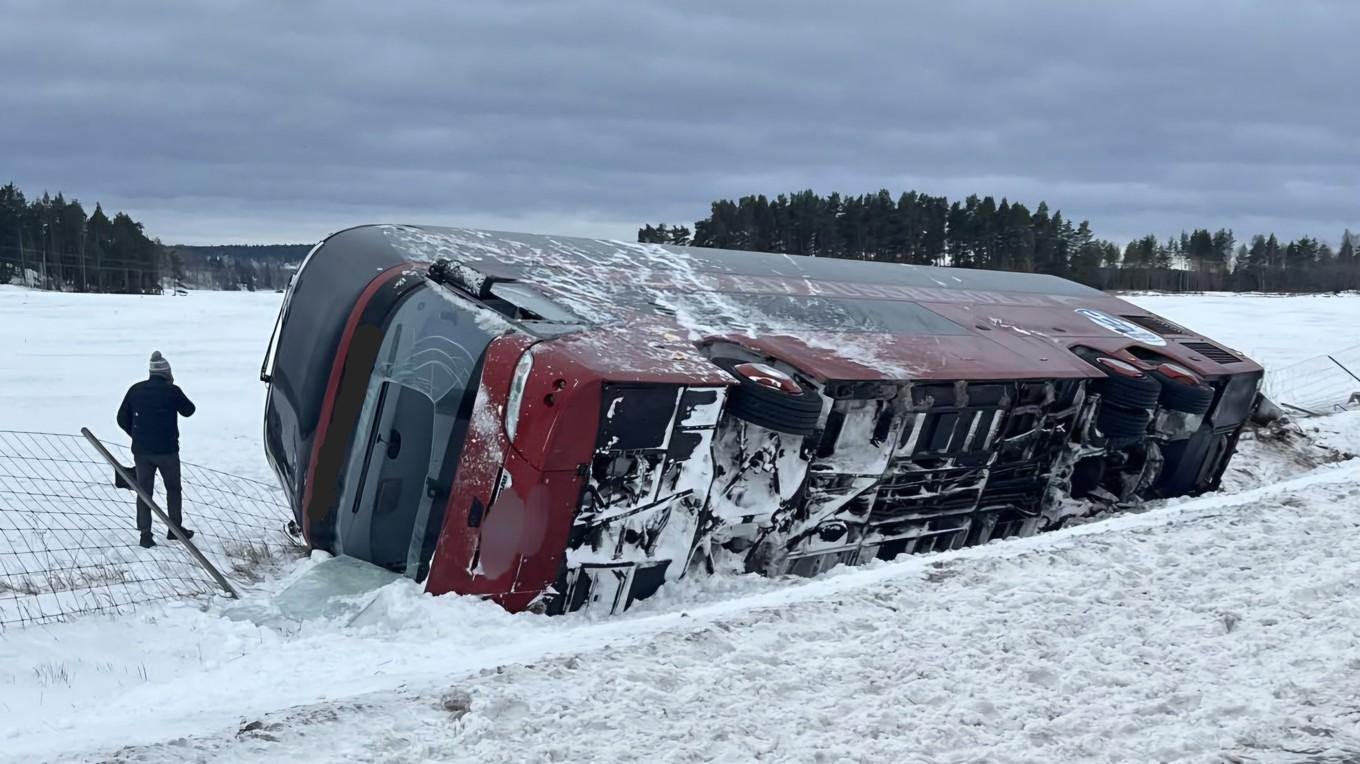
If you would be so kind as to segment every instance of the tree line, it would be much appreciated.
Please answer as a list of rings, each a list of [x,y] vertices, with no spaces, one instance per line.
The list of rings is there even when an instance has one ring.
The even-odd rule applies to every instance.
[[[1042,202],[1032,211],[1022,203],[972,195],[961,202],[912,191],[894,198],[888,190],[859,196],[819,195],[809,190],[769,198],[763,195],[713,201],[709,215],[692,226],[646,225],[638,230],[638,242],[697,246],[889,262],[1043,273],[1064,277],[1106,290],[1319,292],[1360,289],[1360,266],[1355,255],[1360,239],[1346,230],[1337,249],[1310,236],[1284,243],[1271,233],[1240,242],[1231,229],[1199,229],[1163,239],[1150,235],[1120,245],[1097,237],[1086,220],[1075,223]]]
[[[168,265],[161,245],[146,235],[141,224],[120,211],[110,219],[99,204],[88,216],[79,201],[45,193],[31,202],[11,183],[0,188],[0,283],[16,283],[42,289],[69,291],[144,294],[160,292],[163,287],[162,279]]]
[[[30,200],[13,183],[0,187],[0,284],[14,284],[54,291],[156,294],[194,289],[227,290],[282,290],[311,245],[166,246],[145,233],[143,225],[121,211],[110,218],[98,203],[88,215],[80,201],[46,193]]]
[[[311,249],[311,245],[274,244],[270,245],[221,245],[201,246],[177,245],[169,248],[170,254],[182,263],[182,283],[189,288],[224,291],[276,291],[285,289],[297,266]]]

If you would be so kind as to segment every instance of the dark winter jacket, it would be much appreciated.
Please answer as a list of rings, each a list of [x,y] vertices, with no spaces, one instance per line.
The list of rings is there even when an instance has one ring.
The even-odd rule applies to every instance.
[[[191,416],[197,409],[178,386],[160,376],[153,375],[148,379],[133,385],[127,392],[117,415],[118,426],[132,437],[132,453],[140,455],[160,455],[177,454],[179,450],[178,416]]]

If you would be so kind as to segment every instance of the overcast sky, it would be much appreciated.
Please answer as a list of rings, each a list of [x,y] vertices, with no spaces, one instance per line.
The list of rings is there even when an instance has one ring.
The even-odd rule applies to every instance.
[[[1140,0],[863,2],[774,0],[385,2],[83,2],[0,0],[0,183],[12,180],[30,194],[48,190],[130,212],[166,243],[314,241],[337,228],[368,222],[416,222],[628,238],[645,222],[693,223],[715,198],[812,188],[820,193],[916,190],[958,198],[972,192],[1056,207],[1113,240],[1203,226],[1337,240],[1343,228],[1360,229],[1360,2]]]

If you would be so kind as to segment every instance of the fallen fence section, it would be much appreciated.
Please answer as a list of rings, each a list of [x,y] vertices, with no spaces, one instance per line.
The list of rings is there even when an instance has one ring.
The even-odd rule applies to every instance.
[[[1266,371],[1263,392],[1290,415],[1320,416],[1360,408],[1360,345],[1340,351],[1319,356],[1292,365]]]
[[[221,593],[222,586],[179,541],[167,541],[164,522],[152,523],[158,547],[141,549],[135,522],[135,493],[114,487],[114,470],[96,448],[82,436],[0,431],[0,628],[64,620],[84,614],[127,612],[144,603]],[[238,581],[255,581],[273,566],[297,555],[300,544],[286,529],[291,516],[276,486],[189,464],[182,465],[184,524],[196,531],[194,541],[206,563]],[[109,454],[122,465],[132,464],[131,454],[124,447],[108,446]],[[164,507],[164,495],[158,479],[156,502]]]
[[[149,489],[140,484],[134,469],[120,463],[104,444],[87,428],[82,428],[81,433],[86,440],[106,462],[115,474],[115,485],[119,487],[130,487],[139,499],[139,509],[143,505],[168,527],[167,540],[177,540],[194,560],[218,585],[230,598],[239,599],[239,593],[211,561],[206,557],[192,540],[192,536],[178,523],[170,518],[155,500],[154,485]]]

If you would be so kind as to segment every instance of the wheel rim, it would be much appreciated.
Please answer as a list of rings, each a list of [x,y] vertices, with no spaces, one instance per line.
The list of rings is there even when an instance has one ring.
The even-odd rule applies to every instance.
[[[1143,376],[1143,372],[1133,365],[1127,362],[1114,358],[1106,356],[1101,356],[1096,361],[1110,371],[1121,376],[1132,378],[1138,378]]]
[[[1188,369],[1178,364],[1168,362],[1162,364],[1158,367],[1158,371],[1163,375],[1170,379],[1192,386],[1197,386],[1202,383],[1198,376]]]
[[[789,375],[769,365],[762,363],[742,363],[734,366],[733,371],[755,384],[790,395],[797,396],[803,395],[803,391],[800,385]]]

